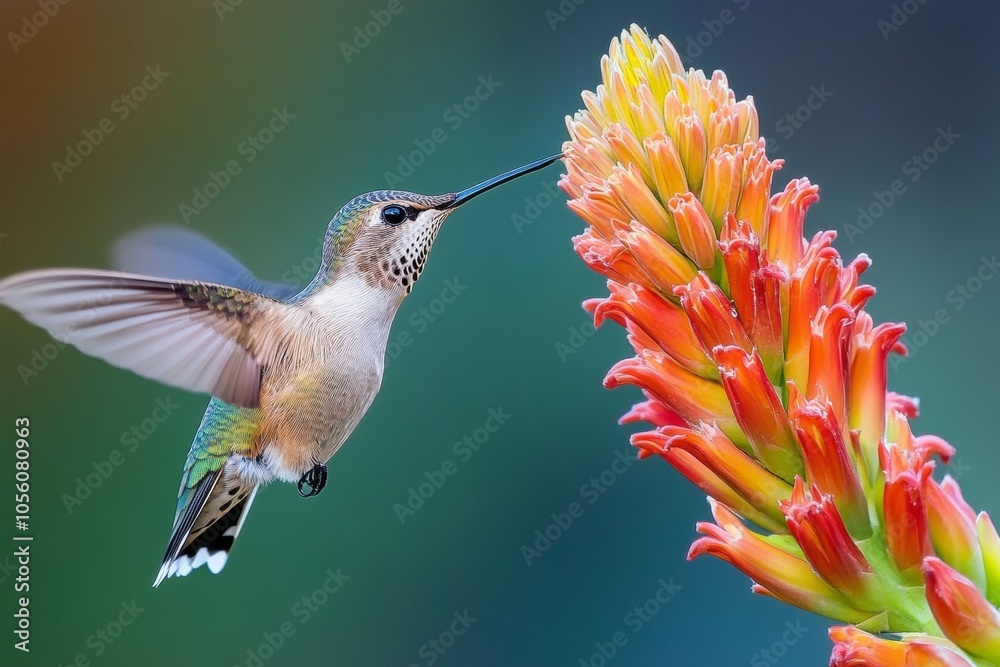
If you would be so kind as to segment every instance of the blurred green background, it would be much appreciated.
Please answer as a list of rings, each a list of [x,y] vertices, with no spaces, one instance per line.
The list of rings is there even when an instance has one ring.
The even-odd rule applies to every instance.
[[[2,7],[2,155],[0,253],[3,274],[44,266],[105,266],[114,239],[147,223],[182,220],[180,208],[232,159],[243,168],[188,225],[221,242],[263,277],[291,280],[311,267],[318,237],[341,204],[357,193],[386,186],[388,172],[403,173],[402,188],[431,193],[454,190],[559,149],[581,90],[598,84],[598,61],[612,36],[633,21],[673,39],[689,65],[726,71],[738,95],[754,95],[764,132],[787,162],[776,183],[804,174],[822,186],[822,201],[809,213],[809,231],[838,228],[844,255],[871,254],[875,319],[909,321],[915,356],[893,370],[892,387],[923,399],[917,432],[937,432],[960,448],[952,469],[973,506],[999,511],[995,482],[1000,458],[995,436],[999,280],[987,281],[969,298],[953,296],[1000,247],[993,194],[999,177],[995,39],[1000,13],[995,3],[872,3],[575,1],[468,3],[424,0],[268,3],[258,0],[48,3],[51,16],[37,32],[24,26],[45,2],[6,0]],[[560,171],[551,167],[481,198],[448,220],[423,277],[397,318],[386,380],[373,408],[332,464],[328,489],[308,502],[284,484],[262,491],[223,575],[203,572],[150,589],[168,536],[180,468],[207,399],[158,385],[64,348],[8,311],[0,312],[0,412],[8,472],[13,470],[13,420],[28,415],[32,425],[32,653],[13,650],[11,546],[0,549],[0,580],[4,601],[2,664],[193,665],[714,665],[825,664],[829,651],[825,621],[751,594],[747,579],[717,560],[684,561],[695,523],[708,515],[704,498],[660,460],[611,467],[630,433],[615,422],[638,392],[601,388],[605,369],[629,352],[622,332],[611,325],[591,336],[580,300],[605,293],[601,280],[582,266],[568,240],[582,224],[548,194]],[[450,459],[458,470],[404,523],[393,508]],[[71,171],[57,175],[51,166],[107,117],[115,128]],[[521,550],[575,501],[583,511],[529,566]],[[239,145],[285,108],[295,118],[249,161]],[[906,187],[862,235],[842,233],[898,179]],[[511,415],[471,456],[454,444],[483,426],[491,409]],[[925,171],[906,164],[949,128],[958,136]],[[438,128],[447,136],[410,174],[399,164]],[[149,66],[166,74],[131,109],[114,100],[142,83]],[[500,84],[463,115],[452,108],[476,92],[481,76]],[[671,601],[636,615],[663,581],[673,588]],[[349,578],[332,596],[317,591],[338,567]],[[628,639],[608,660],[599,651],[619,630]],[[385,23],[366,44],[355,32],[380,16]],[[101,481],[81,503],[67,503],[88,478]],[[117,449],[122,456],[107,478],[94,477]],[[452,304],[438,301],[449,280],[461,286]],[[949,317],[937,328],[926,324],[941,308]],[[157,400],[175,406],[160,423]]]

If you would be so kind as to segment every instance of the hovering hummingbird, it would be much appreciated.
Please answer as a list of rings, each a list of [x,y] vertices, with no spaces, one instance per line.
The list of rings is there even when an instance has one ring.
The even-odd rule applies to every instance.
[[[563,156],[556,155],[514,169],[457,193],[430,196],[395,190],[373,191],[350,200],[329,222],[317,275],[297,294],[289,286],[259,280],[228,253],[201,236],[179,228],[162,227],[139,231],[118,242],[119,267],[144,273],[80,269],[29,270],[0,281],[0,302],[82,351],[166,384],[212,396],[184,464],[171,538],[153,587],[169,576],[184,576],[203,564],[214,574],[222,570],[259,487],[274,480],[297,483],[300,495],[313,497],[325,487],[328,461],[345,442],[371,404],[381,385],[387,341],[394,315],[420,275],[442,222],[459,206],[494,187],[547,166]]]

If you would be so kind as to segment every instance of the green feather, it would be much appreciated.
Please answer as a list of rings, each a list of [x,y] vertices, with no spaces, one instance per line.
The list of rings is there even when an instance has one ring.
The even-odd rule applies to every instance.
[[[205,477],[222,468],[231,455],[249,452],[260,424],[261,412],[260,408],[246,408],[233,405],[212,397],[186,459],[178,496],[175,522],[192,499],[196,487]]]

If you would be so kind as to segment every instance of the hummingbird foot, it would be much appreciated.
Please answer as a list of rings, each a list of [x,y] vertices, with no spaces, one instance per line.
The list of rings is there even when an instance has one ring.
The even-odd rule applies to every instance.
[[[301,477],[298,483],[298,490],[301,496],[305,498],[317,495],[322,491],[326,484],[328,475],[328,469],[326,464],[322,463],[317,463]]]

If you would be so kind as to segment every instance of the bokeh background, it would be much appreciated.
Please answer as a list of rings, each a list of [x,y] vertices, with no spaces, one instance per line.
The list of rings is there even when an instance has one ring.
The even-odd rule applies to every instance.
[[[909,321],[914,357],[892,369],[891,386],[923,400],[916,431],[939,433],[960,448],[952,468],[973,506],[1000,512],[995,483],[1000,462],[996,436],[1000,280],[992,273],[969,298],[954,296],[1000,248],[996,203],[998,129],[995,44],[1000,7],[988,2],[670,2],[565,0],[472,3],[423,0],[271,3],[255,0],[49,3],[53,14],[37,32],[24,26],[45,2],[6,0],[0,9],[2,78],[0,266],[3,274],[44,266],[105,266],[115,238],[153,221],[184,222],[180,208],[232,159],[243,168],[187,226],[220,241],[264,277],[293,282],[310,269],[322,229],[341,204],[357,193],[383,187],[394,170],[400,187],[430,193],[454,190],[559,148],[582,89],[597,85],[599,59],[612,35],[633,21],[671,38],[692,67],[725,70],[739,96],[753,94],[773,154],[787,160],[776,185],[803,174],[821,185],[821,202],[810,211],[808,232],[838,228],[843,254],[870,253],[876,319]],[[602,389],[605,369],[629,352],[622,332],[611,325],[592,335],[579,303],[605,289],[572,252],[569,239],[582,225],[550,191],[560,172],[556,166],[477,199],[447,222],[423,277],[397,318],[386,380],[369,414],[331,465],[331,482],[320,497],[304,501],[290,485],[262,491],[223,575],[202,572],[150,588],[168,537],[181,464],[207,399],[141,379],[64,348],[8,311],[0,312],[0,421],[4,426],[2,485],[13,484],[13,420],[28,415],[32,425],[32,653],[13,650],[11,546],[0,549],[4,664],[191,665],[603,665],[597,646],[623,630],[627,639],[607,665],[825,664],[829,651],[825,621],[751,594],[746,578],[716,560],[684,561],[695,523],[709,514],[703,497],[658,459],[612,469],[619,451],[632,458],[617,418],[637,397],[636,391]],[[450,459],[458,471],[403,523],[394,507]],[[521,550],[575,501],[584,511],[530,566]],[[56,174],[52,165],[107,117],[115,127],[70,173]],[[285,108],[294,117],[251,162],[239,146]],[[483,426],[492,408],[511,416],[470,458],[453,445]],[[862,234],[844,234],[897,178],[906,188]],[[119,97],[142,83],[148,66],[168,74],[123,119]],[[906,165],[949,129],[956,137],[924,172]],[[663,581],[674,596],[645,619],[628,614],[654,596]],[[452,107],[476,92],[481,77],[500,84],[460,115]],[[12,489],[6,488],[1,536],[14,535]],[[438,128],[447,136],[430,154],[407,157]],[[349,578],[332,596],[316,592],[337,568]],[[354,38],[374,18],[390,19],[368,43]],[[117,451],[119,464],[94,489],[85,486]],[[448,637],[455,613],[476,619],[459,637]],[[913,337],[941,309],[948,322]],[[451,304],[438,301],[450,282],[459,286]],[[175,407],[157,423],[157,400]],[[400,173],[400,159],[420,164]]]

